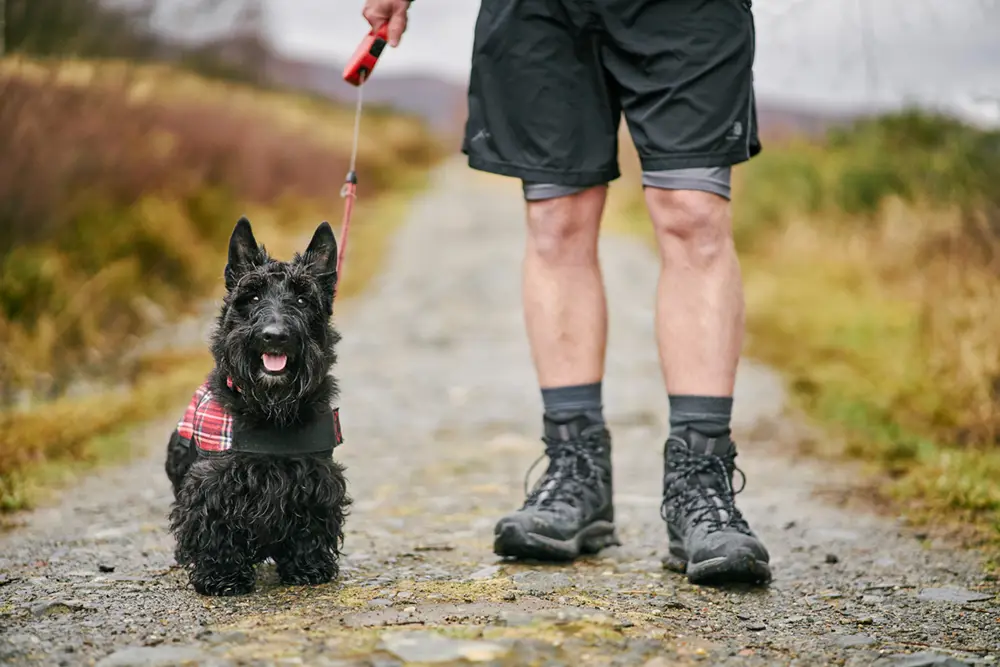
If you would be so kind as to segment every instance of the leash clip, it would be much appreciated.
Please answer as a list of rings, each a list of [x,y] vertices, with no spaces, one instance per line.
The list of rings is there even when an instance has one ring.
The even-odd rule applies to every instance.
[[[340,191],[340,198],[352,197],[356,198],[356,189],[358,181],[356,171],[357,170],[351,169],[346,176],[345,181]]]

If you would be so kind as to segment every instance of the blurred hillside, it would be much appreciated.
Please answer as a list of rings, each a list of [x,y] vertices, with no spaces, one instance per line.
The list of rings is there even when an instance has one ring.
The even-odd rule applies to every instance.
[[[376,69],[376,75],[365,86],[365,99],[370,102],[417,115],[427,122],[436,130],[449,133],[464,123],[464,108],[465,88],[433,75],[415,75],[409,76],[379,75]],[[268,79],[274,83],[296,89],[307,90],[336,101],[351,102],[355,99],[356,89],[342,80],[343,65],[283,57],[279,54],[272,54],[267,65]]]

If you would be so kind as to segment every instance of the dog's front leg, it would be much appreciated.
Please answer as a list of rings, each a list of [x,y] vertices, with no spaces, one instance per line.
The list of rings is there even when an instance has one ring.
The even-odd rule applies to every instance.
[[[280,548],[275,550],[274,556],[280,581],[287,585],[314,585],[326,583],[337,577],[339,573],[337,554],[324,541],[304,536],[299,540],[294,540],[284,544]]]
[[[270,555],[275,561],[280,580],[287,585],[314,585],[329,582],[339,575],[339,559],[343,538],[343,528],[347,511],[351,501],[348,495],[342,466],[329,459],[317,469],[313,468],[310,473],[296,480],[297,485],[306,492],[296,500],[297,511],[290,513],[295,517],[293,525],[288,523],[289,516],[285,517],[284,533],[287,537],[270,549]]]
[[[200,595],[227,596],[250,594],[254,589],[256,576],[254,568],[256,551],[248,531],[238,523],[238,517],[234,517],[226,494],[219,487],[212,467],[207,461],[194,466],[181,487],[170,516],[170,530],[176,540],[175,556],[178,563],[188,568],[190,583]]]
[[[199,594],[210,596],[233,596],[251,594],[255,587],[256,579],[254,551],[246,533],[222,521],[199,525],[191,521],[193,532],[186,534],[183,528],[178,534],[178,546],[197,544],[199,548],[195,551],[189,549],[189,581]]]
[[[199,594],[209,596],[237,596],[252,593],[255,587],[256,577],[253,565],[228,559],[206,558],[201,558],[192,565],[189,575],[189,581]]]
[[[317,478],[312,478],[312,484],[307,480],[301,485],[311,490],[302,500],[302,511],[295,514],[298,518],[294,525],[286,526],[285,534],[290,537],[282,541],[271,552],[280,580],[287,585],[315,585],[329,582],[339,576],[339,559],[343,538],[343,528],[348,506],[352,503],[347,494],[342,465],[329,461]]]
[[[287,544],[275,554],[274,561],[278,567],[278,576],[283,584],[294,586],[309,586],[317,584],[323,584],[336,578],[340,569],[337,563],[337,558],[330,549],[299,542],[292,542]],[[309,544],[313,540],[304,540]]]

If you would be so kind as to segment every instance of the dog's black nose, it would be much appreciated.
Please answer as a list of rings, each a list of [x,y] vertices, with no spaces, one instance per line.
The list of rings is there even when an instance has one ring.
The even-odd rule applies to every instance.
[[[288,342],[289,336],[287,330],[282,326],[275,324],[269,324],[261,331],[262,339],[265,345],[281,346]]]

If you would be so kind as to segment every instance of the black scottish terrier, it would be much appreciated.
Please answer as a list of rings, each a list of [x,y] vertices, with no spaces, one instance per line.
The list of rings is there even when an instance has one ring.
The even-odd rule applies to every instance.
[[[170,529],[176,540],[176,562],[188,568],[191,585],[202,595],[241,595],[254,591],[255,565],[271,557],[283,584],[320,584],[336,578],[345,517],[350,504],[343,467],[332,458],[332,450],[341,440],[338,412],[330,408],[337,391],[336,381],[329,372],[336,360],[334,348],[340,337],[330,323],[336,282],[337,242],[326,221],[318,227],[306,251],[289,262],[274,261],[255,240],[249,221],[241,217],[232,233],[225,275],[226,293],[211,344],[215,367],[197,392],[169,441],[165,469],[173,486],[175,501],[170,514]]]

